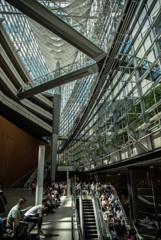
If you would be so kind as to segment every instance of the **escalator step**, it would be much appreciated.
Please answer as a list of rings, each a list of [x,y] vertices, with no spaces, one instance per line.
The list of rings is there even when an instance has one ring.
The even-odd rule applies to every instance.
[[[83,204],[83,207],[93,207],[93,205]]]
[[[88,207],[84,206],[83,209],[83,210],[87,210],[85,211],[89,210],[91,210],[89,211],[93,210],[93,207]]]
[[[87,218],[91,218],[91,217],[95,218],[94,214],[84,214],[84,219],[86,217]]]
[[[98,238],[98,235],[96,234],[87,234],[86,236],[85,234],[85,239],[90,238],[94,238],[92,237],[97,238]]]
[[[89,220],[87,221],[85,221],[84,224],[87,225],[96,225],[96,222],[92,220],[91,221]]]
[[[95,234],[93,233],[97,234],[97,229],[96,228],[94,229],[85,229],[85,233],[88,234]]]
[[[87,208],[89,209],[83,209],[83,212],[94,212],[94,210],[92,209]]]
[[[91,201],[85,202],[83,200],[83,204],[88,204],[92,205],[92,202]]]
[[[96,223],[95,225],[91,225],[87,224],[89,225],[84,225],[86,230],[86,228],[89,229],[96,229]]]
[[[95,221],[95,216],[93,215],[84,215],[84,220],[87,219],[94,219]]]
[[[92,213],[93,212],[94,214],[94,210],[92,209],[84,209],[84,212],[91,212]]]
[[[94,213],[85,212],[87,213],[85,213],[84,211],[84,216],[94,216]]]
[[[88,206],[93,207],[93,205],[91,204],[83,204],[83,206]]]
[[[94,238],[86,237],[86,240],[98,240],[98,236],[97,238]]]
[[[96,225],[96,222],[94,221],[85,221],[84,223],[85,227],[87,225],[88,227],[90,223],[91,226]]]

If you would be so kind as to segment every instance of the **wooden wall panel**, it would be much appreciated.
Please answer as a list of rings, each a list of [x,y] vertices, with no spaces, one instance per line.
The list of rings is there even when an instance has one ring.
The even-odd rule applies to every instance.
[[[0,182],[2,182],[4,188],[5,187],[9,187],[19,178],[25,175],[28,171],[32,169],[37,165],[38,161],[38,151],[39,145],[45,145],[46,147],[46,157],[49,156],[50,152],[50,146],[42,141],[36,138],[17,127],[5,119],[1,117],[0,118]]]

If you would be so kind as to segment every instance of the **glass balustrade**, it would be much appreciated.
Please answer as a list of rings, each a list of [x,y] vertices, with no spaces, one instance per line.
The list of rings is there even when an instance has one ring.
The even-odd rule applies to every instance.
[[[79,70],[96,63],[94,60],[91,60],[83,59],[83,61],[78,61],[63,67],[63,68],[58,69],[43,76],[35,79],[30,82],[24,84],[18,92],[23,92],[32,88],[40,85],[53,80],[54,79],[61,77],[65,75],[73,72]]]

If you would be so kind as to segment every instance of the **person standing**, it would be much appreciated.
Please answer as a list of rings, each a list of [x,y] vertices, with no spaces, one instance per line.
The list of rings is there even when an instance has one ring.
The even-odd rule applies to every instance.
[[[95,193],[95,185],[93,181],[90,187],[91,189],[91,193],[94,197]]]
[[[34,194],[36,189],[36,183],[34,182],[33,181],[31,185],[32,193],[33,194]]]

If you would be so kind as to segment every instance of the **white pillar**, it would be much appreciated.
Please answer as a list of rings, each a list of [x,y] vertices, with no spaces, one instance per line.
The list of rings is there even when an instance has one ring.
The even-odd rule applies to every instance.
[[[38,162],[37,179],[36,192],[35,205],[39,205],[42,204],[43,194],[43,184],[44,172],[44,168],[45,152],[45,147],[44,145],[40,145],[39,148]]]
[[[67,199],[69,199],[71,194],[70,195],[71,191],[71,180],[69,178],[69,171],[67,171]]]
[[[73,187],[74,185],[73,194],[74,195],[75,195],[76,187],[76,173],[74,176],[74,182]]]

